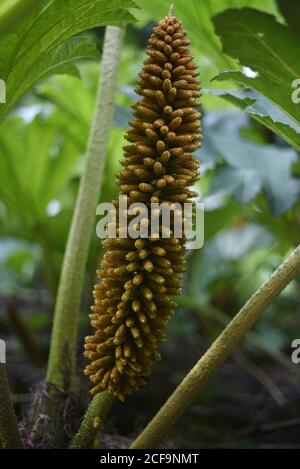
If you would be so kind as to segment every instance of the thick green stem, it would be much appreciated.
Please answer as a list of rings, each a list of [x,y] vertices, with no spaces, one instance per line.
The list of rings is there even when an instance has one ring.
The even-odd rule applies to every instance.
[[[287,259],[283,262],[266,282],[261,286],[240,311],[232,320],[208,350],[186,376],[174,392],[162,407],[145,429],[132,444],[131,448],[154,448],[161,444],[167,434],[174,426],[176,422],[199,393],[202,387],[213,373],[228,357],[248,331],[255,323],[263,312],[300,271],[300,246],[298,246]]]
[[[100,427],[110,408],[113,401],[113,396],[107,390],[96,395],[91,402],[85,415],[83,419],[79,430],[72,443],[70,447],[72,449],[87,449],[92,448],[96,437]]]
[[[0,361],[0,444],[1,442],[4,449],[18,449],[22,448],[22,445],[18,428],[16,416],[14,410],[12,401],[10,393],[6,370],[6,365]]]
[[[75,363],[78,320],[81,295],[88,253],[93,230],[97,203],[99,198],[106,152],[112,123],[114,107],[114,99],[124,31],[117,27],[108,26],[106,30],[101,70],[101,79],[96,100],[96,105],[86,155],[85,169],[82,177],[78,196],[70,230],[62,268],[56,303],[47,377],[48,382],[53,383],[60,387],[64,387],[65,383],[71,383],[75,372]]]
[[[9,32],[15,29],[19,22],[24,19],[24,16],[30,14],[33,9],[39,4],[39,0],[5,0],[0,7],[0,36],[5,33]]]

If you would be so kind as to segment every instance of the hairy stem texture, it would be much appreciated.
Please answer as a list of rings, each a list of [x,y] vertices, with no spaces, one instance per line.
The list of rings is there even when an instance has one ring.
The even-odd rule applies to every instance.
[[[88,449],[93,447],[93,444],[104,419],[110,408],[113,400],[113,396],[109,391],[105,391],[94,396],[92,401],[90,404],[81,424],[80,428],[73,441],[69,449]]]

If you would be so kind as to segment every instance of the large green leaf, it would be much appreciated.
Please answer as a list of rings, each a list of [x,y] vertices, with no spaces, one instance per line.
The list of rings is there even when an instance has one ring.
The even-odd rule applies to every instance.
[[[297,150],[300,151],[300,142],[299,140],[300,126],[278,107],[267,98],[261,94],[250,88],[242,90],[205,90],[202,92],[222,97],[229,102],[239,107],[252,117],[278,135]]]
[[[282,148],[275,145],[258,145],[250,141],[242,139],[238,132],[232,131],[231,133],[221,134],[216,132],[214,136],[214,146],[218,154],[224,158],[227,164],[220,167],[214,174],[212,178],[210,189],[210,194],[233,195],[238,202],[242,204],[248,203],[262,191],[265,193],[268,202],[271,208],[273,215],[278,215],[287,211],[295,204],[299,197],[300,191],[300,180],[292,177],[292,166],[297,160],[297,154],[293,149],[287,148]]]
[[[91,48],[91,43],[80,37],[72,37],[94,27],[109,24],[119,26],[134,19],[128,9],[136,6],[132,0],[67,0],[41,0],[34,12],[18,24],[17,28],[2,38],[0,57],[0,78],[6,82],[6,94],[7,104],[0,104],[0,122],[16,102],[36,81],[51,74],[70,71],[70,63],[79,58],[95,56],[95,47]]]
[[[284,113],[286,120],[294,124],[290,126],[295,130],[292,141],[296,149],[300,147],[300,110],[299,105],[292,102],[292,84],[294,80],[300,77],[300,47],[299,42],[293,32],[286,26],[277,22],[274,16],[248,8],[238,10],[230,9],[214,17],[214,23],[217,33],[221,38],[224,52],[233,58],[237,59],[240,64],[250,68],[250,74],[246,69],[245,73],[238,71],[224,71],[215,78],[222,80],[233,79],[246,86],[254,89],[279,108],[278,113]]]
[[[30,14],[33,9],[37,7],[39,0],[2,0],[2,4],[0,6],[0,36],[6,33],[10,30],[15,28],[15,27],[25,16]]]
[[[300,189],[300,180],[293,176],[295,165],[299,159],[295,150],[283,146],[264,144],[258,137],[254,129],[250,130],[247,115],[240,112],[226,111],[204,114],[203,123],[203,129],[206,137],[202,148],[196,153],[201,161],[202,185],[201,189],[206,195],[203,200],[206,207],[206,214],[213,207],[223,207],[230,195],[240,204],[247,204],[263,192],[274,216],[285,212],[293,206],[299,197]],[[203,188],[203,172],[208,181],[208,185]],[[264,200],[261,194],[259,202]]]

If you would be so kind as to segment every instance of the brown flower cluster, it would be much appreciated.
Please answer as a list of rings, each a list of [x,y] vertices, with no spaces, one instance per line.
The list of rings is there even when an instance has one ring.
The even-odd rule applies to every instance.
[[[169,239],[163,237],[164,227],[161,223],[155,236],[136,239],[108,238],[104,241],[105,255],[98,275],[101,281],[94,289],[95,304],[92,308],[91,324],[95,331],[93,335],[86,338],[85,355],[91,361],[84,372],[92,382],[92,394],[108,389],[121,400],[145,383],[144,379],[151,371],[153,364],[159,357],[157,346],[164,340],[166,328],[175,306],[170,297],[180,292],[182,274],[184,270],[184,239],[176,238],[171,231]],[[155,28],[149,40],[147,51],[148,57],[141,71],[137,92],[143,98],[133,105],[134,117],[126,136],[130,144],[124,147],[123,169],[118,176],[121,194],[128,196],[128,204],[141,201],[148,206],[152,203],[185,204],[195,195],[189,188],[198,178],[198,160],[191,155],[199,146],[201,135],[200,114],[197,109],[200,96],[197,68],[193,61],[185,31],[177,18],[173,16],[166,16]],[[118,201],[115,205],[118,210]]]

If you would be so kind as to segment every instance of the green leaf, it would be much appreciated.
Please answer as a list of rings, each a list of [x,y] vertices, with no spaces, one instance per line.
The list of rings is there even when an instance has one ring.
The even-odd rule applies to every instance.
[[[300,151],[300,143],[299,138],[300,130],[300,126],[278,107],[272,103],[269,99],[252,89],[248,88],[243,90],[203,90],[204,93],[210,94],[221,97],[245,111],[249,115],[278,135],[297,150]]]
[[[295,149],[300,147],[300,135],[297,130],[300,125],[300,106],[292,101],[292,84],[294,80],[300,77],[300,46],[293,33],[288,27],[277,22],[274,16],[248,8],[240,10],[228,10],[214,17],[215,28],[222,41],[224,52],[233,58],[237,59],[241,65],[249,67],[253,73],[234,71],[227,71],[218,75],[215,79],[222,80],[233,79],[246,86],[254,89],[279,108],[280,112],[285,114],[287,120],[293,122],[293,127],[296,133],[293,138]]]
[[[261,181],[257,178],[257,174],[252,169],[243,169],[226,166],[219,169],[213,176],[210,188],[210,193],[221,195],[234,195],[236,200],[243,205],[251,201],[261,191],[262,187]]]
[[[15,28],[16,26],[25,16],[30,14],[33,9],[37,7],[39,0],[3,0],[0,9],[0,36]]]
[[[215,144],[223,135],[226,136],[227,134],[232,135],[236,138],[240,138],[236,134],[242,126],[247,126],[249,121],[246,115],[240,112],[223,110],[221,111],[217,111],[206,113],[204,113],[202,120],[203,132],[205,136],[202,147],[196,151],[196,155],[201,162],[201,170],[202,180],[204,174],[208,171],[214,169],[221,160],[222,156]]]
[[[39,86],[38,91],[39,96],[55,105],[57,109],[62,111],[55,116],[55,121],[59,117],[60,121],[60,125],[64,127],[67,134],[71,133],[74,140],[78,142],[79,148],[84,150],[90,124],[94,107],[95,96],[99,74],[99,68],[93,64],[88,64],[90,66],[80,67],[80,72],[82,76],[82,80],[69,76],[54,76]],[[127,128],[128,122],[132,117],[132,110],[128,107],[116,105],[114,115],[113,126],[117,128]],[[70,126],[70,119],[72,119],[72,126]]]
[[[2,131],[0,135],[0,198],[4,203],[8,213],[3,218],[11,221],[16,217],[22,228],[9,225],[5,230],[6,234],[16,233],[29,239],[35,239],[39,236],[51,237],[51,242],[57,243],[60,235],[62,244],[59,248],[63,251],[67,232],[69,216],[66,211],[73,209],[78,181],[82,168],[90,124],[94,107],[94,102],[99,74],[98,63],[84,63],[79,66],[81,78],[64,75],[53,76],[39,85],[34,96],[28,94],[26,101],[12,113],[2,125]],[[109,144],[101,198],[106,201],[114,198],[117,187],[114,175],[119,171],[119,161],[124,143],[123,131],[114,127]],[[116,113],[117,125],[124,127],[129,109],[118,106]],[[59,206],[59,212],[55,217],[51,209]],[[64,229],[57,228],[61,223]],[[0,218],[2,205],[0,203]]]
[[[243,206],[237,203],[232,199],[230,200],[228,204],[223,204],[222,206],[212,210],[208,210],[207,207],[206,199],[204,196],[203,200],[205,207],[205,243],[216,234],[225,227],[232,226],[239,223],[241,219],[247,218],[249,219],[251,215],[251,208]]]
[[[79,151],[84,152],[85,148],[94,107],[96,89],[99,73],[99,67],[93,64],[87,65],[91,70],[89,80],[93,83],[88,86],[85,79],[79,79],[76,77],[64,75],[58,75],[54,76],[40,84],[37,88],[37,93],[43,100],[52,104],[55,111],[49,118],[53,125],[59,127],[65,135],[72,139]]]
[[[209,244],[208,251],[218,253],[218,262],[222,259],[231,261],[240,259],[253,249],[259,247],[269,246],[271,242],[271,237],[264,227],[253,223],[248,223],[238,227],[225,229],[218,233]]]
[[[222,193],[226,195],[233,195],[238,202],[245,204],[254,198],[262,189],[265,194],[274,216],[285,212],[293,206],[298,199],[300,192],[300,180],[292,177],[292,166],[297,160],[297,155],[294,150],[287,148],[283,148],[273,145],[258,145],[249,141],[242,140],[238,133],[231,132],[232,134],[215,135],[214,141],[215,147],[219,154],[223,156],[229,166],[220,168],[212,177],[210,192],[211,194]]]
[[[69,71],[70,69],[67,65],[77,59],[91,56],[91,49],[82,38],[73,37],[89,29],[108,24],[121,26],[126,22],[132,22],[134,18],[128,9],[136,6],[132,0],[84,0],[79,2],[75,0],[40,0],[38,8],[18,25],[16,29],[4,36],[0,54],[0,78],[6,82],[6,94],[7,104],[0,104],[0,122],[23,94],[38,80],[46,77],[50,74]]]
[[[234,274],[233,263],[244,257],[247,253],[252,252],[257,249],[271,245],[272,237],[264,227],[260,225],[252,223],[247,223],[239,227],[235,227],[225,228],[220,231],[212,238],[206,242],[201,252],[195,253],[200,257],[196,265],[195,263],[194,277],[195,279],[190,292],[194,297],[203,299],[203,294],[206,293],[210,285],[218,279]]]
[[[41,115],[37,115],[32,122],[26,125],[22,119],[12,116],[2,126],[0,141],[0,196],[7,206],[23,220],[27,227],[38,226],[42,224],[47,217],[47,207],[50,201],[59,198],[67,182],[73,174],[75,165],[80,154],[71,139],[66,139],[64,134],[59,127],[52,125]]]

